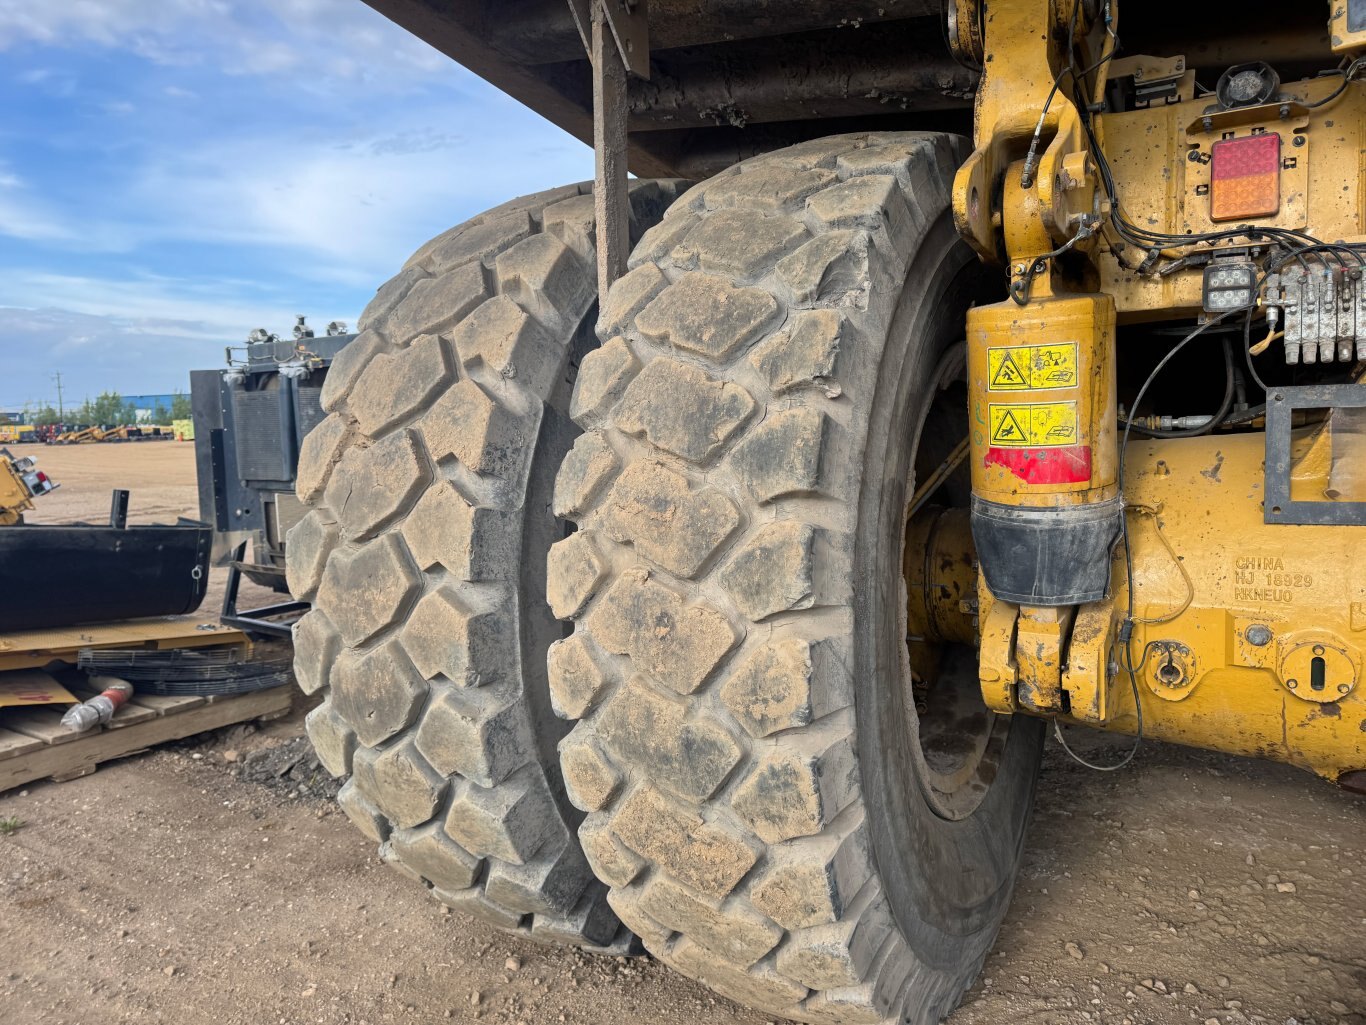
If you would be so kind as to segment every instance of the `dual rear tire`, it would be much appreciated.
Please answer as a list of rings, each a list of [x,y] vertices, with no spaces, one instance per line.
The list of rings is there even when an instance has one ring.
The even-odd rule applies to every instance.
[[[316,506],[289,541],[291,576],[316,603],[296,635],[300,684],[330,692],[308,725],[326,765],[350,776],[341,803],[395,865],[418,876],[443,900],[525,933],[602,946],[619,919],[655,956],[730,997],[800,1021],[825,1022],[938,1021],[977,973],[1005,912],[1019,859],[1043,740],[1040,723],[991,717],[977,697],[971,650],[946,651],[932,680],[911,673],[902,554],[907,500],[949,431],[966,431],[966,420],[931,413],[952,389],[965,307],[982,294],[982,272],[952,229],[947,186],[963,152],[949,136],[903,133],[829,138],[752,159],[685,193],[638,242],[627,273],[603,301],[596,340],[581,330],[546,374],[547,345],[499,364],[511,332],[464,325],[504,294],[538,325],[567,324],[591,307],[591,255],[561,243],[580,262],[571,287],[552,271],[549,242],[516,241],[481,266],[478,298],[423,282],[455,274],[436,239],[378,297],[363,326],[374,339],[338,377],[323,445],[310,438],[299,493]],[[446,387],[476,401],[450,402],[426,383],[423,404],[398,419],[364,385],[372,360],[392,396],[414,375],[389,363],[447,343]],[[459,317],[422,321],[449,297],[461,296]],[[569,238],[547,206],[540,235]],[[494,234],[495,210],[465,235]],[[574,623],[568,637],[549,626],[551,613]],[[564,370],[582,355],[571,400]],[[452,880],[429,871],[452,861],[462,867]],[[539,254],[523,271],[519,248]]]

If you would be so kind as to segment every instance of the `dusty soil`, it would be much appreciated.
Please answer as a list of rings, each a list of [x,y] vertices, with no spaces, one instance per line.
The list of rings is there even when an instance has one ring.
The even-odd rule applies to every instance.
[[[448,913],[376,859],[372,848],[326,800],[327,788],[296,755],[298,715],[258,731],[229,730],[107,766],[88,778],[0,795],[0,819],[15,815],[24,825],[0,841],[0,1021],[95,1025],[168,1021],[178,1025],[427,1022],[560,1023],[761,1023],[771,1020],[720,999],[647,959],[621,961],[532,946]],[[1366,1025],[1366,802],[1290,768],[1155,744],[1145,746],[1131,769],[1108,776],[1084,770],[1050,745],[1023,872],[997,950],[949,1025],[1020,1023]],[[194,509],[190,446],[167,445],[40,449],[43,466],[61,480],[134,487],[133,516],[167,519]],[[74,488],[42,508],[45,522],[67,502],[87,501],[90,510],[61,518],[100,517],[103,501]],[[1101,737],[1079,744],[1098,758],[1114,757],[1128,741]]]
[[[199,518],[193,444],[169,441],[132,442],[50,446],[29,444],[11,447],[13,454],[35,456],[39,467],[60,485],[58,489],[38,499],[25,520],[34,523],[106,522],[113,488],[130,490],[129,522],[134,524],[173,523],[180,516]]]

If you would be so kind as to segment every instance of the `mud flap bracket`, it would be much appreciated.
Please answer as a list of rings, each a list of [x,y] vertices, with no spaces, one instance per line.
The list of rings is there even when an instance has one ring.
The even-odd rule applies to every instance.
[[[625,273],[629,251],[629,200],[627,188],[627,126],[628,108],[627,72],[648,80],[649,76],[648,18],[646,0],[567,0],[592,68],[595,215],[599,295],[605,296],[611,284]]]

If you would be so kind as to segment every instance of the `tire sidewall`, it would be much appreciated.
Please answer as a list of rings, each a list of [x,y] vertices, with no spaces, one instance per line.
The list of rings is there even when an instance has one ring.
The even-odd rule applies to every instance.
[[[909,674],[905,588],[900,560],[908,488],[919,429],[937,383],[937,366],[946,349],[961,338],[963,314],[982,289],[983,273],[977,260],[957,236],[946,210],[926,232],[907,273],[878,372],[878,386],[871,407],[854,553],[855,580],[869,582],[862,594],[855,592],[854,657],[855,703],[863,794],[867,802],[870,843],[880,880],[905,939],[924,962],[946,969],[985,955],[1007,906],[1024,839],[1041,754],[1043,723],[1016,716],[999,759],[995,780],[974,813],[956,821],[938,816],[923,796],[920,775],[924,767],[912,740],[917,727],[899,693]]]

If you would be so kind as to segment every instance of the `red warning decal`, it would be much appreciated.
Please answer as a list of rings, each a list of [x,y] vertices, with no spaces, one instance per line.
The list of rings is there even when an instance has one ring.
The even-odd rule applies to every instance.
[[[986,466],[1001,466],[1027,484],[1042,485],[1085,483],[1091,479],[1091,449],[1089,444],[1063,447],[988,447],[984,461]]]

